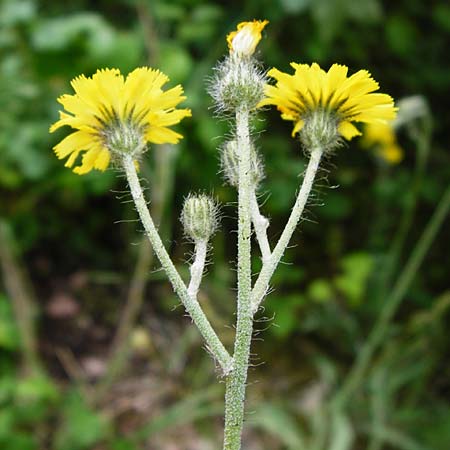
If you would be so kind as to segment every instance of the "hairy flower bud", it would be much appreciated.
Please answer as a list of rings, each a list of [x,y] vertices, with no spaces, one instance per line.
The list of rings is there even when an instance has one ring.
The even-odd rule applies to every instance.
[[[221,167],[227,181],[231,186],[238,187],[239,179],[239,148],[236,140],[226,141],[221,150]],[[260,156],[254,146],[252,144],[250,152],[250,179],[253,186],[256,188],[264,177],[264,171],[262,162]]]
[[[218,208],[216,202],[209,196],[202,194],[189,194],[184,203],[181,217],[181,221],[183,225],[185,234],[195,242],[200,241],[208,241],[218,228]]]
[[[232,54],[219,64],[216,68],[216,74],[209,86],[209,92],[215,101],[217,106],[218,111],[229,112],[233,112],[240,108],[245,108],[252,111],[264,97],[264,87],[266,83],[266,79],[265,75],[258,67],[252,59],[242,59]]]

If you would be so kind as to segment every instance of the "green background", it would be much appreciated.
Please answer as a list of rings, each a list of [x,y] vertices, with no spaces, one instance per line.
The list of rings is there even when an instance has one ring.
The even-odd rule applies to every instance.
[[[233,345],[236,191],[225,185],[219,172],[218,148],[229,134],[230,120],[216,116],[206,89],[215,65],[227,52],[225,37],[241,20],[269,19],[257,54],[264,67],[289,70],[289,62],[317,62],[326,69],[335,62],[348,65],[351,73],[367,68],[385,91],[397,100],[412,95],[423,96],[431,113],[401,129],[397,137],[405,153],[402,163],[391,166],[354,140],[325,161],[304,220],[274,278],[273,290],[257,323],[249,390],[249,414],[244,442],[247,449],[319,449],[324,424],[328,424],[327,399],[338,390],[403,271],[450,180],[449,127],[450,60],[450,6],[444,1],[315,0],[233,1],[56,1],[4,0],[0,3],[0,200],[2,277],[0,297],[0,446],[9,450],[46,449],[211,449],[220,447],[223,388],[196,332],[185,317],[156,261],[147,268],[143,302],[126,338],[120,371],[111,375],[107,360],[139,256],[148,253],[140,244],[142,234],[121,173],[113,168],[81,177],[72,173],[53,155],[52,148],[68,131],[48,134],[49,125],[57,119],[57,96],[71,92],[69,80],[83,72],[87,77],[102,67],[118,67],[124,74],[141,65],[157,66],[171,78],[170,86],[183,84],[193,116],[176,127],[186,138],[175,148],[149,149],[142,168],[164,240],[185,280],[192,248],[184,237],[179,220],[183,199],[190,191],[211,191],[222,204],[222,229],[215,237],[200,302],[229,349]],[[448,450],[450,440],[450,370],[448,310],[450,304],[448,219],[438,232],[414,276],[353,401],[336,420],[337,437],[327,450],[362,449]],[[290,138],[291,124],[282,121],[275,110],[262,111],[254,125],[256,143],[264,159],[266,176],[260,191],[264,214],[272,220],[269,234],[272,244],[282,231],[306,163],[299,144]],[[255,250],[254,271],[261,266]]]

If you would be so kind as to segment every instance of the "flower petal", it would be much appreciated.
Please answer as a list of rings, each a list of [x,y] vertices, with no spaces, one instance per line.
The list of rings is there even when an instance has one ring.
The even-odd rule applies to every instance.
[[[339,132],[345,139],[350,140],[354,137],[358,136],[362,134],[351,122],[347,121],[344,121],[339,124],[338,129]]]

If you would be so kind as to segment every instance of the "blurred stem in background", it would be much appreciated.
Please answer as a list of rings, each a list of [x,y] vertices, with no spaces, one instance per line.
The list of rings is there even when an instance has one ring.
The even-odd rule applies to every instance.
[[[23,265],[20,260],[15,243],[15,239],[8,223],[4,220],[0,218],[0,261],[3,274],[4,283],[9,297],[11,301],[18,328],[23,355],[22,368],[25,376],[32,376],[41,371],[41,365],[39,359],[37,348],[37,339],[34,320],[36,311],[35,301],[30,282],[26,273]]]
[[[389,296],[389,290],[393,288],[393,279],[400,269],[399,265],[407,237],[414,222],[414,216],[416,211],[421,188],[425,175],[426,167],[429,157],[431,146],[432,131],[433,127],[431,115],[426,100],[419,96],[403,99],[404,103],[414,104],[419,120],[413,120],[408,126],[408,131],[411,138],[416,143],[415,162],[414,171],[412,175],[411,187],[405,195],[405,205],[402,216],[391,246],[383,261],[376,287],[375,298],[376,304],[383,308],[383,300]],[[383,443],[383,433],[373,433],[367,450],[381,450]],[[383,421],[382,400],[377,396],[374,400],[379,418],[374,418],[377,426],[379,420]],[[404,124],[398,120],[395,128],[398,128]],[[385,178],[387,170],[382,170]],[[382,211],[382,216],[390,216]],[[384,336],[379,338],[379,342],[381,343]],[[388,318],[385,326],[386,328],[390,319]],[[389,309],[389,303],[385,308]],[[391,315],[391,317],[395,314],[395,310]],[[398,303],[402,302],[401,298]]]
[[[415,164],[412,182],[406,200],[404,209],[397,232],[394,238],[393,243],[384,262],[380,280],[379,280],[377,300],[381,303],[388,293],[400,261],[406,238],[414,222],[414,217],[421,188],[430,151],[432,131],[432,122],[428,110],[425,104],[426,110],[426,115],[416,122],[409,125],[409,132],[411,137],[416,144],[416,151]]]
[[[358,356],[348,375],[333,401],[335,406],[339,409],[345,406],[348,401],[358,388],[363,380],[372,358],[381,343],[386,336],[389,324],[406,294],[421,264],[450,210],[450,187],[448,187],[441,199],[435,211],[412,252],[403,270],[399,276],[391,292],[387,297],[382,310],[372,330],[362,348],[358,353]]]

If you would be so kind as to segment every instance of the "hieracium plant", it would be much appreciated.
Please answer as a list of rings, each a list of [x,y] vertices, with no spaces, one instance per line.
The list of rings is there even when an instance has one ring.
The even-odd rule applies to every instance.
[[[154,144],[177,143],[182,136],[169,127],[192,115],[190,110],[176,108],[185,99],[181,85],[165,90],[169,78],[158,70],[145,67],[138,68],[125,77],[116,69],[101,69],[91,77],[79,76],[72,81],[74,94],[61,96],[58,100],[66,110],[60,112],[60,118],[51,128],[51,132],[67,124],[74,131],[53,148],[59,159],[67,158],[65,165],[80,175],[95,169],[103,171],[111,164],[125,172],[132,198],[146,234],[176,293],[201,334],[226,383],[224,450],[237,450],[241,448],[247,376],[255,315],[268,292],[271,279],[299,222],[311,191],[322,158],[332,154],[343,142],[361,134],[354,123],[385,124],[396,116],[396,109],[390,96],[376,92],[379,87],[367,70],[361,70],[348,77],[347,66],[335,64],[326,72],[315,63],[311,65],[292,63],[293,74],[284,73],[274,68],[265,73],[254,54],[267,21],[242,22],[227,37],[229,53],[216,67],[209,88],[218,112],[231,118],[233,138],[221,146],[221,168],[226,180],[238,192],[238,212],[237,301],[234,349],[226,349],[200,306],[197,296],[202,279],[209,243],[218,226],[218,206],[210,196],[191,194],[186,198],[181,215],[185,233],[195,247],[189,282],[183,280],[165,248],[149,211],[138,175],[138,162]],[[292,136],[308,159],[302,182],[285,227],[274,246],[268,239],[269,220],[261,213],[257,193],[264,176],[262,158],[252,141],[251,122],[265,105],[275,105],[284,119],[293,122]],[[251,251],[253,231],[262,257],[262,268],[252,285]],[[275,80],[276,84],[269,84],[267,76]]]

